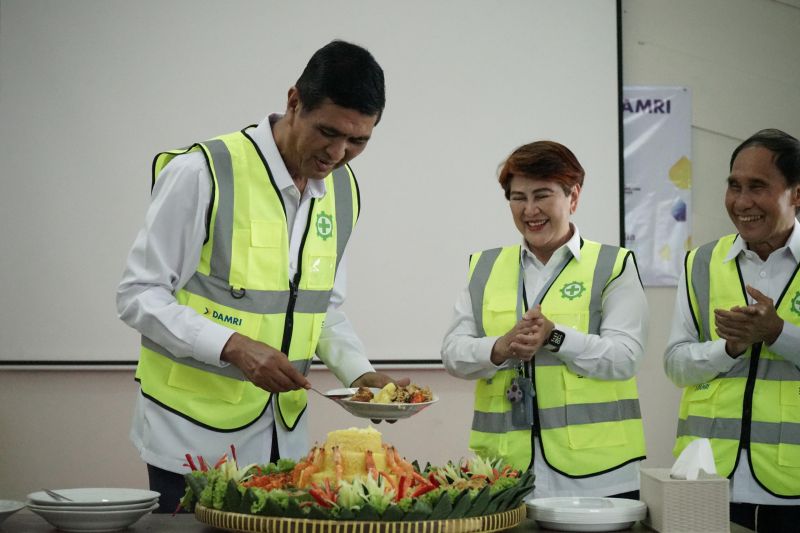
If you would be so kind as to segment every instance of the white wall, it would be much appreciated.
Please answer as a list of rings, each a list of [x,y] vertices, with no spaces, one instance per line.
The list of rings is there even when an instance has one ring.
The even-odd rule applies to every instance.
[[[693,202],[694,240],[697,245],[732,230],[721,204],[730,153],[741,140],[762,127],[778,127],[800,136],[800,61],[800,3],[796,0],[624,0],[623,4],[623,64],[625,85],[690,85],[694,100],[693,136],[694,194]],[[42,487],[95,486],[147,486],[143,468],[126,437],[136,387],[131,372],[62,372],[0,371],[0,498],[24,498],[25,494]],[[449,377],[440,370],[408,372],[415,382],[431,385],[443,398],[441,403],[418,415],[415,420],[377,427],[409,457],[434,461],[465,455],[471,404],[471,384]],[[652,314],[647,356],[640,375],[641,398],[651,467],[670,465],[679,392],[663,375],[661,357],[668,333],[675,289],[647,289]],[[321,440],[328,429],[352,426],[357,420],[322,399],[311,396],[313,438]],[[327,371],[316,371],[311,377],[323,387],[335,385]]]
[[[286,93],[315,49],[335,37],[366,45],[385,69],[388,105],[366,151],[351,165],[359,180],[363,209],[347,250],[348,302],[348,311],[373,359],[435,361],[451,303],[466,277],[468,253],[519,239],[510,217],[496,215],[507,207],[495,178],[497,165],[518,145],[546,135],[569,145],[592,175],[583,191],[598,201],[584,204],[575,219],[583,226],[592,220],[592,239],[618,241],[620,219],[601,215],[618,207],[618,180],[616,3],[612,0],[504,0],[502,10],[483,0],[301,0],[168,0],[2,0],[0,15],[0,161],[9,178],[0,197],[0,227],[20,228],[3,236],[0,285],[6,287],[0,322],[6,329],[0,361],[134,361],[140,338],[116,318],[113,296],[134,234],[141,227],[149,195],[151,159],[155,153],[239,129],[285,107]],[[39,321],[49,324],[48,335],[36,335]],[[398,324],[415,336],[394,335]],[[540,83],[541,72],[560,83]],[[105,335],[84,343],[100,327]]]

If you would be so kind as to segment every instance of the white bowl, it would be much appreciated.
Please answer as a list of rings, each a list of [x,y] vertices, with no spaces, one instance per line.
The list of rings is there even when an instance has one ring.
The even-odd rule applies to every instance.
[[[38,509],[48,511],[70,511],[93,512],[101,512],[145,509],[150,508],[153,504],[158,502],[158,498],[154,498],[143,503],[122,504],[116,505],[95,505],[75,504],[67,506],[61,505],[43,505],[30,502],[26,505],[31,509]]]
[[[26,507],[24,503],[18,501],[6,500],[0,500],[0,525],[7,518],[24,507]]]
[[[49,523],[58,529],[65,532],[76,533],[102,532],[115,531],[126,528],[133,524],[143,516],[149,513],[158,507],[158,502],[147,508],[130,510],[108,511],[103,510],[85,511],[61,510],[46,510],[30,506],[30,510],[43,518]]]
[[[36,505],[57,506],[66,508],[77,505],[88,506],[104,506],[139,503],[143,504],[161,496],[158,492],[148,490],[125,488],[73,488],[69,489],[57,489],[56,492],[72,500],[66,501],[55,499],[43,491],[35,492],[28,495],[28,500]]]

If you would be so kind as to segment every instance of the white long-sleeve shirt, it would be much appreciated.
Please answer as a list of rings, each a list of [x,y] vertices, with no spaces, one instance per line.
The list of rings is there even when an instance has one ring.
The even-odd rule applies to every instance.
[[[127,324],[179,357],[191,357],[210,365],[225,366],[219,355],[233,330],[209,320],[176,301],[174,294],[184,286],[196,271],[206,233],[206,218],[212,190],[212,180],[203,156],[196,152],[176,157],[166,166],[156,183],[143,227],[133,244],[117,294],[117,307],[120,318]],[[138,395],[136,403],[130,437],[145,462],[166,470],[182,473],[186,472],[184,454],[189,453],[214,461],[235,443],[240,463],[266,462],[270,457],[274,419],[271,405],[257,421],[246,428],[235,432],[217,432],[202,428]],[[344,313],[338,309],[344,300],[346,276],[344,257],[340,263],[316,354],[334,373],[341,382],[347,385],[373,368],[366,357],[364,347]],[[281,115],[271,115],[249,132],[268,162],[272,175],[284,201],[289,232],[289,275],[295,275],[300,246],[307,222],[311,199],[322,197],[326,193],[324,181],[310,179],[302,195],[292,181],[273,138],[271,126]],[[294,431],[288,431],[280,424],[275,424],[281,457],[299,458],[308,452],[307,417],[304,413]]]
[[[737,360],[727,355],[724,339],[700,342],[692,317],[685,286],[685,271],[679,279],[670,335],[664,358],[664,366],[667,376],[679,387],[691,386],[709,381],[732,368]],[[800,262],[800,225],[796,220],[794,229],[785,246],[772,252],[765,261],[747,247],[741,238],[736,239],[724,261],[738,260],[743,282],[755,288],[776,302]],[[731,479],[730,492],[732,502],[778,505],[798,505],[798,499],[777,498],[762,489],[753,478],[750,470],[747,450],[742,450],[737,467]],[[770,350],[796,365],[800,366],[800,328],[785,321],[783,330]]]
[[[610,283],[602,297],[602,318],[599,335],[584,333],[557,323],[556,328],[565,332],[565,339],[556,356],[573,372],[597,379],[610,380],[623,380],[635,376],[644,353],[648,315],[648,306],[634,262],[629,258],[621,275]],[[491,351],[498,337],[479,337],[473,313],[470,293],[467,285],[458,296],[451,325],[444,338],[441,353],[445,368],[454,376],[473,380],[490,378],[503,367],[491,363]],[[634,462],[607,473],[586,478],[574,479],[555,472],[543,461],[539,439],[535,438],[536,448],[534,452],[534,470],[536,480],[533,497],[570,496],[607,496],[639,489],[639,462]],[[523,241],[521,255],[524,282],[529,305],[563,262],[571,255],[580,260],[580,237],[578,229],[573,225],[574,233],[570,240],[554,252],[546,264],[541,263]]]

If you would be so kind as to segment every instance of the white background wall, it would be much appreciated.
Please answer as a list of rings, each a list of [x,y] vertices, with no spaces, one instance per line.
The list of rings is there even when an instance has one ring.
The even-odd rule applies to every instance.
[[[583,192],[596,200],[584,203],[575,220],[584,227],[592,220],[592,239],[618,241],[620,219],[601,215],[619,205],[618,181],[616,1],[612,0],[504,0],[501,9],[483,0],[299,0],[168,0],[0,0],[0,161],[9,178],[0,197],[0,226],[18,227],[1,241],[0,286],[6,286],[0,320],[7,333],[0,347],[0,361],[132,361],[138,351],[138,336],[116,318],[113,296],[129,249],[149,201],[150,163],[155,153],[239,129],[285,107],[286,93],[315,49],[336,37],[366,45],[385,69],[388,105],[365,153],[353,163],[364,205],[346,255],[348,283],[347,311],[374,360],[435,360],[454,296],[466,278],[468,253],[519,239],[509,216],[497,216],[507,208],[495,178],[497,165],[515,146],[546,135],[569,145],[590,172]],[[49,325],[47,336],[38,334],[39,321]],[[415,335],[393,335],[399,326]],[[541,73],[558,82],[542,84]]]
[[[625,85],[685,85],[691,87],[694,100],[693,137],[693,238],[697,245],[733,230],[721,206],[730,153],[741,140],[762,127],[777,127],[800,136],[800,2],[796,0],[623,0],[623,64]],[[0,498],[24,499],[25,494],[43,487],[94,486],[147,486],[144,468],[126,437],[136,388],[131,371],[63,372],[36,371],[1,371],[0,376]],[[471,384],[450,377],[440,370],[402,371],[440,393],[443,400],[409,422],[376,426],[408,457],[437,462],[465,455],[471,405]],[[669,328],[675,289],[647,289],[652,316],[647,355],[640,374],[640,392],[651,467],[670,465],[679,392],[664,376],[660,362]],[[358,421],[325,400],[311,396],[313,439],[322,440],[327,430],[354,425]],[[315,371],[310,378],[322,388],[336,385],[327,371]]]

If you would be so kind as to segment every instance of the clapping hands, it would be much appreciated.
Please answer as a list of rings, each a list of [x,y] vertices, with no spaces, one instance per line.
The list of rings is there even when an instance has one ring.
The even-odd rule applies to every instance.
[[[745,352],[750,345],[760,342],[771,344],[776,341],[783,328],[783,321],[777,314],[773,300],[748,284],[746,291],[756,302],[746,306],[736,306],[728,310],[722,309],[715,309],[714,314],[716,325],[715,331],[721,338],[726,340],[726,351],[732,357],[736,357]]]

